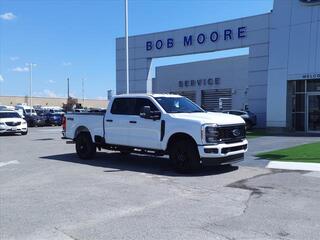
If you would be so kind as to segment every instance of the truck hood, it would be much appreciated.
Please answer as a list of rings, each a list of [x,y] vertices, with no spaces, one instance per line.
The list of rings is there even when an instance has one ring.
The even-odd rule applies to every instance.
[[[178,113],[170,114],[173,118],[187,120],[198,122],[202,124],[213,124],[222,125],[241,124],[245,124],[244,120],[240,117],[239,116],[221,113],[211,112],[201,112],[197,113]]]

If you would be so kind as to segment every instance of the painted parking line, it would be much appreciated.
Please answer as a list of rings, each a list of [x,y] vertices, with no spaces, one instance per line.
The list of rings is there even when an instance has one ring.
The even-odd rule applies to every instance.
[[[20,162],[16,160],[12,160],[14,161],[4,162],[0,162],[0,167],[1,167],[12,164],[19,164]]]
[[[267,168],[276,169],[294,170],[313,171],[319,171],[320,173],[320,164],[318,163],[311,163],[293,162],[286,162],[274,161],[270,161],[267,166]]]

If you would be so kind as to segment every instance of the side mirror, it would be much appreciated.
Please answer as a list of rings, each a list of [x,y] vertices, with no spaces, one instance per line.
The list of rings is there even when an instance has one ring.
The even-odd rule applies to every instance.
[[[142,118],[150,119],[151,114],[151,110],[150,106],[145,106],[141,109],[140,116]]]
[[[161,112],[159,111],[151,111],[151,110],[150,106],[145,106],[141,109],[140,116],[142,118],[156,120],[160,120],[161,116]]]

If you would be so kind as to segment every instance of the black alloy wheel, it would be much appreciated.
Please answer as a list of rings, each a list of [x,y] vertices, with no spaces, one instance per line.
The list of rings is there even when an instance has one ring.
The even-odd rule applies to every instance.
[[[81,133],[77,136],[76,141],[76,151],[80,159],[88,159],[93,158],[96,152],[96,147],[94,143],[92,141],[91,137],[89,133]]]

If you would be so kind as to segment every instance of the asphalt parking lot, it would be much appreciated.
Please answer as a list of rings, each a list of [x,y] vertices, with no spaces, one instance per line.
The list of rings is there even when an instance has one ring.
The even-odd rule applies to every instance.
[[[192,175],[179,175],[173,172],[168,158],[133,156],[123,156],[117,153],[99,152],[94,160],[86,161],[78,160],[73,145],[67,145],[60,138],[60,128],[32,128],[27,136],[0,136],[0,239],[36,240],[41,239],[75,240],[114,239],[279,239],[319,239],[320,219],[319,203],[320,199],[320,175],[316,173],[293,171],[270,170],[263,167],[264,161],[256,160],[252,155],[260,149],[269,150],[286,145],[294,145],[304,142],[316,141],[314,138],[282,138],[266,137],[250,140],[249,145],[250,149],[245,161],[238,166],[230,167],[206,168]]]

